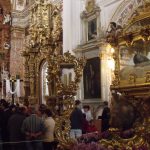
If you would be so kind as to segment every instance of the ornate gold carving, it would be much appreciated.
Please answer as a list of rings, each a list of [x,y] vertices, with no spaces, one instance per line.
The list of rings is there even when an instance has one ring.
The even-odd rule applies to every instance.
[[[120,82],[119,72],[118,71],[114,71],[115,78],[113,82],[112,83],[113,86],[119,86]]]
[[[150,81],[150,72],[149,70],[146,74],[146,81],[144,82],[149,83]]]
[[[134,74],[130,74],[129,77],[129,83],[132,84],[136,83],[136,75]]]
[[[42,60],[47,61],[48,67],[48,74],[47,76],[49,93],[49,97],[47,97],[47,104],[51,107],[53,112],[55,112],[56,120],[56,137],[59,142],[59,146],[63,148],[69,146],[73,142],[69,135],[70,129],[70,119],[69,117],[73,109],[74,105],[74,97],[78,88],[78,84],[82,75],[83,67],[86,61],[82,58],[77,58],[68,52],[61,56],[62,50],[62,27],[61,10],[61,6],[56,6],[52,4],[48,4],[46,0],[36,0],[36,4],[34,6],[31,10],[30,15],[31,17],[29,31],[30,42],[23,54],[26,60],[25,64],[27,65],[25,68],[26,73],[25,80],[28,81],[29,93],[28,97],[29,103],[33,104],[37,103],[38,98],[40,98],[39,92],[40,68]],[[74,69],[75,77],[73,81],[70,80],[69,85],[66,86],[61,80],[62,68],[70,68],[70,67]],[[55,109],[57,105],[59,113]]]
[[[115,70],[114,75],[115,73],[115,79],[112,84],[111,89],[122,94],[126,96],[128,100],[134,107],[139,114],[139,118],[135,121],[135,123],[133,127],[134,133],[135,133],[133,137],[128,139],[124,139],[116,134],[117,130],[111,130],[112,136],[112,140],[101,140],[100,143],[110,149],[112,148],[123,149],[124,145],[126,145],[126,149],[131,149],[135,146],[136,147],[147,146],[149,150],[150,148],[150,142],[149,138],[150,134],[150,112],[149,114],[150,105],[149,100],[150,92],[149,87],[150,89],[150,74],[149,69],[145,70],[143,69],[145,64],[149,67],[149,61],[147,57],[147,62],[143,63],[141,66],[135,62],[131,67],[130,63],[128,70],[127,75],[130,75],[125,79],[121,78],[121,71],[127,66],[124,65],[120,66],[120,62],[122,63],[123,60],[121,60],[120,53],[121,48],[119,47],[122,47],[126,45],[130,57],[132,53],[132,55],[131,60],[133,56],[135,56],[136,52],[139,52],[143,54],[147,54],[149,51],[147,52],[146,46],[149,45],[150,35],[150,26],[149,22],[150,16],[150,1],[146,1],[143,6],[141,6],[138,8],[130,19],[128,23],[124,28],[122,32],[117,38],[115,42],[113,38],[112,40],[108,41],[112,46],[116,46],[117,51],[115,51],[114,59],[116,63]],[[141,67],[144,72],[144,76],[139,70],[138,75],[137,72],[136,72],[139,66]],[[144,44],[143,49],[141,49],[141,43]],[[139,41],[139,45],[135,42]],[[139,76],[140,72],[143,76]],[[145,100],[146,96],[147,97],[149,98]],[[121,66],[123,69],[121,70],[120,71]],[[132,68],[134,70],[129,70]],[[146,57],[142,57],[145,58],[146,60]]]

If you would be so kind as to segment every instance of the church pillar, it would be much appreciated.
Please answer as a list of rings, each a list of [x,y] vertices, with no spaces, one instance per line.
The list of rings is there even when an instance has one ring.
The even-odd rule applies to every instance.
[[[63,0],[63,52],[71,51],[69,52],[73,53],[73,51],[72,50],[76,48],[77,45],[81,44],[82,35],[82,25],[80,15],[83,10],[83,2],[80,0],[72,0],[74,1],[68,0]]]
[[[29,103],[32,104],[36,104],[37,102],[37,98],[36,87],[37,89],[36,84],[37,79],[36,74],[36,59],[35,61],[36,57],[36,52],[32,51],[34,52],[29,52],[30,57],[29,60],[29,85],[30,83],[29,87],[30,85],[30,90]]]
[[[30,80],[29,71],[29,54],[25,52],[23,52],[23,57],[25,58],[24,67],[24,86],[25,96],[25,100],[28,104],[28,97],[30,94],[30,89],[29,78]]]
[[[109,101],[111,96],[110,87],[112,80],[113,71],[109,63],[110,60],[112,60],[112,56],[108,47],[108,45],[109,44],[105,43],[100,46],[101,52],[100,51],[101,63],[101,86],[102,100],[105,101]]]

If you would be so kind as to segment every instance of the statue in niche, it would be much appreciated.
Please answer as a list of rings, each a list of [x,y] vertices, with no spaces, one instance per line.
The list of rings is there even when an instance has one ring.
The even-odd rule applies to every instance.
[[[87,12],[90,12],[88,13],[92,12],[95,6],[95,0],[86,0],[86,7],[85,7]]]
[[[52,24],[53,22],[52,36],[54,42],[61,40],[62,36],[62,24],[61,11],[60,13],[61,9],[61,6],[58,6],[57,8],[56,6],[52,15],[53,20]]]
[[[96,18],[88,22],[88,40],[95,39],[97,36],[97,19]]]
[[[149,61],[150,63],[150,60],[145,56],[139,53],[136,53],[133,58],[134,64],[137,65],[144,62],[148,62]]]
[[[3,24],[6,24],[11,25],[11,19],[12,21],[11,14],[9,12],[8,14],[4,14]]]
[[[114,22],[110,22],[110,29],[111,30],[107,31],[107,37],[106,35],[107,41],[108,42],[109,42],[112,43],[110,42],[116,43],[117,41],[118,36],[120,35],[122,31],[122,27],[119,25],[118,25]]]

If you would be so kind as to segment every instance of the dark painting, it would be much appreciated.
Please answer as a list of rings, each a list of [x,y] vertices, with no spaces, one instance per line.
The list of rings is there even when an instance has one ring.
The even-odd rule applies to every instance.
[[[91,40],[96,38],[97,36],[97,19],[96,18],[88,22],[88,40]]]
[[[84,84],[84,99],[99,98],[101,97],[101,90],[100,86],[101,88],[100,76],[101,72],[100,74],[100,59],[98,57],[94,57],[96,58],[88,59],[85,67],[83,72]]]

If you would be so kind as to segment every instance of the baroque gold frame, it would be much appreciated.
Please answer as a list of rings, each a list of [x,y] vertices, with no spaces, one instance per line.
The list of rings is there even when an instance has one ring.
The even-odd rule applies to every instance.
[[[113,58],[114,58],[115,62],[115,69],[114,73],[115,77],[114,81],[112,82],[111,89],[113,91],[118,92],[127,97],[127,101],[131,104],[136,108],[140,114],[140,120],[143,120],[143,122],[135,122],[134,127],[135,134],[132,138],[128,139],[123,139],[115,135],[115,137],[111,140],[101,140],[100,143],[110,148],[118,147],[118,149],[122,149],[125,144],[126,148],[130,150],[134,146],[140,147],[140,146],[144,145],[148,147],[148,149],[150,148],[150,144],[148,139],[147,139],[150,134],[150,119],[149,106],[146,101],[147,98],[150,97],[150,78],[149,74],[150,75],[149,71],[147,72],[146,72],[145,76],[138,78],[136,74],[127,74],[128,78],[127,80],[123,80],[120,76],[120,70],[121,72],[120,66],[121,66],[120,62],[121,58],[120,57],[120,53],[119,49],[120,45],[124,44],[128,47],[132,46],[133,43],[139,40],[141,40],[145,42],[145,43],[150,42],[150,25],[148,24],[144,24],[143,26],[133,27],[135,23],[140,22],[140,21],[144,23],[145,19],[150,19],[150,2],[146,1],[145,1],[144,5],[139,7],[136,11],[136,15],[131,18],[127,24],[127,25],[122,31],[119,36],[112,35],[107,39],[112,47],[114,47],[115,51]],[[112,131],[115,129],[110,129],[110,133]],[[148,109],[145,109],[145,105],[146,107]]]
[[[58,115],[55,114],[56,125],[55,134],[56,132],[56,137],[59,142],[59,147],[62,149],[68,149],[68,148],[72,142],[72,140],[69,135],[70,129],[70,115],[74,107],[74,97],[78,88],[78,84],[82,75],[83,69],[85,62],[85,58],[77,58],[68,52],[62,54],[62,29],[61,10],[61,6],[58,6],[51,3],[50,4],[45,0],[36,0],[34,5],[30,11],[30,19],[29,34],[30,40],[27,45],[26,49],[23,53],[25,60],[25,77],[24,81],[25,93],[26,102],[30,104],[35,104],[39,103],[40,94],[40,67],[43,60],[47,61],[48,65],[48,75],[47,75],[49,95],[47,103],[52,110],[52,112],[55,112],[55,106],[61,104],[60,114]],[[75,77],[73,81],[70,81],[69,85],[65,86],[61,80],[61,70],[62,66],[65,67],[73,67],[75,73]]]

